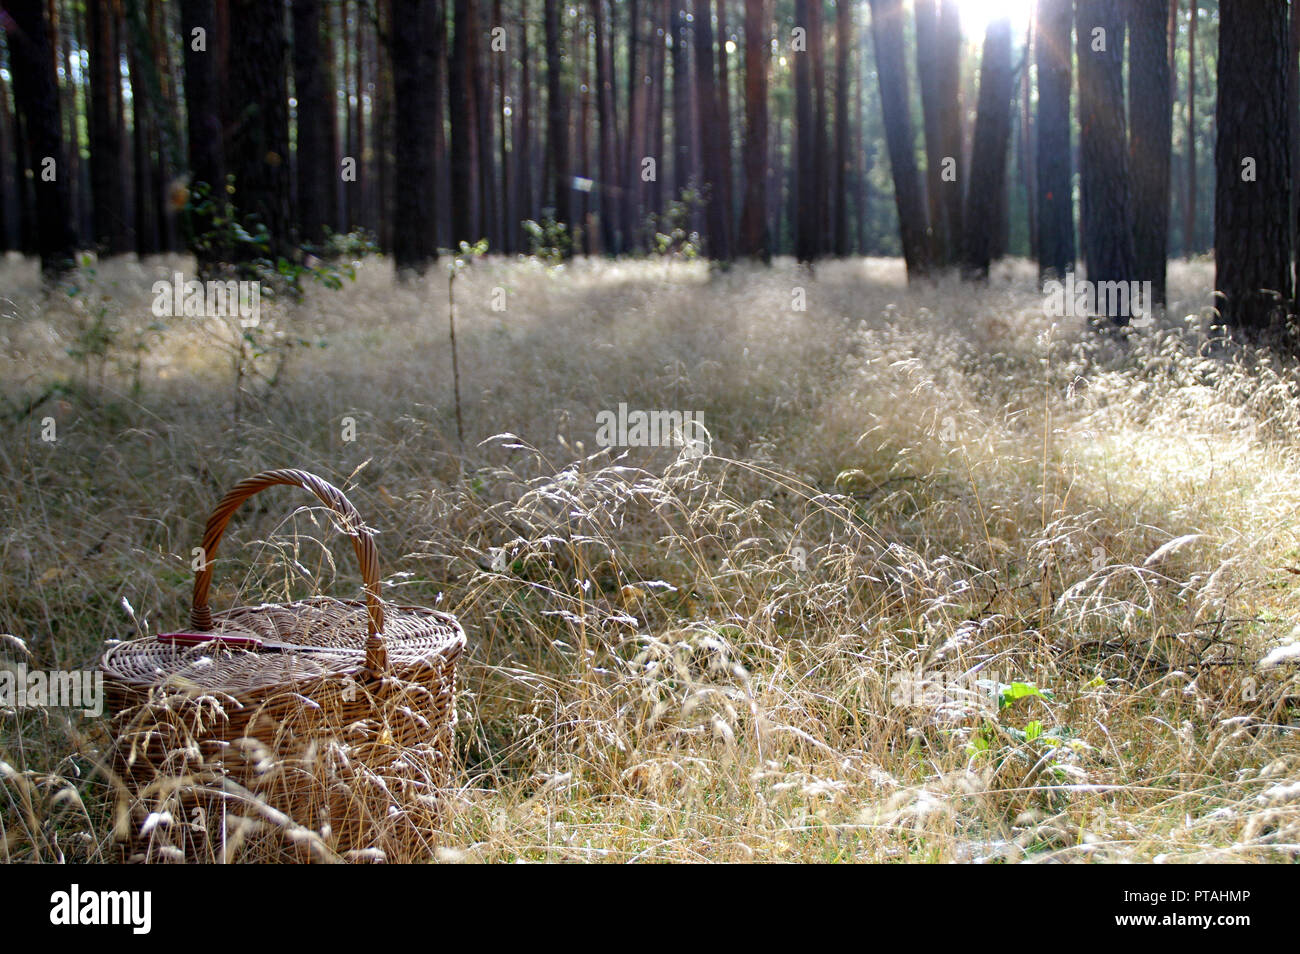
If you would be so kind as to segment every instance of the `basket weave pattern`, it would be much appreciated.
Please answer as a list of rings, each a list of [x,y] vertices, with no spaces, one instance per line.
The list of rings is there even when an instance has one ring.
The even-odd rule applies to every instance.
[[[113,714],[115,768],[139,797],[175,789],[179,780],[232,781],[304,828],[333,832],[341,849],[365,847],[369,837],[355,809],[358,793],[319,772],[322,752],[364,769],[389,798],[418,797],[428,804],[446,782],[451,758],[455,667],[466,639],[454,616],[426,608],[386,605],[380,601],[378,559],[372,535],[343,493],[320,478],[300,470],[276,470],[243,480],[223,499],[209,519],[203,542],[204,566],[196,576],[190,623],[197,641],[187,645],[153,636],[113,646],[102,658],[107,699]],[[288,603],[238,607],[213,614],[207,602],[217,545],[231,516],[246,498],[278,483],[303,487],[323,501],[352,540],[364,582],[365,602],[321,597]]]

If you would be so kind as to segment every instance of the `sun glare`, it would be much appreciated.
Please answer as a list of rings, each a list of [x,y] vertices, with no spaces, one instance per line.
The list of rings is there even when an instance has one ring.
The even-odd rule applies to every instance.
[[[974,40],[981,39],[988,25],[996,19],[1004,17],[1010,18],[1013,30],[1021,34],[1027,26],[1034,4],[1033,0],[958,0],[958,4],[963,30],[966,35]]]

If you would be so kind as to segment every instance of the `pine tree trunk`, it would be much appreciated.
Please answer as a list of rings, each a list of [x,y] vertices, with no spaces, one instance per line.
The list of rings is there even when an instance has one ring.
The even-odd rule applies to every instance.
[[[528,9],[527,0],[520,1],[520,104],[514,143],[514,152],[516,168],[515,179],[517,192],[516,207],[520,222],[535,219],[536,215],[532,169],[532,81],[528,31]],[[516,236],[522,238],[521,226],[515,223]],[[520,246],[527,251],[527,245]]]
[[[816,233],[815,255],[821,256],[827,253],[831,246],[829,205],[830,195],[830,158],[828,138],[829,122],[826,97],[824,0],[810,0],[808,43],[812,68],[814,157],[813,155],[814,181],[811,194],[815,197]]]
[[[945,200],[945,184],[942,178],[945,152],[941,120],[942,102],[939,85],[941,64],[938,42],[939,17],[937,0],[914,0],[917,68],[921,97],[926,158],[926,192],[930,226],[931,254],[936,265],[941,266],[951,263],[955,259],[954,244],[959,244],[960,236],[951,236]]]
[[[1137,274],[1131,226],[1132,210],[1123,88],[1124,20],[1118,0],[1081,0],[1077,3],[1080,124],[1080,157],[1084,254],[1088,279],[1094,283],[1134,280]],[[1115,324],[1128,324],[1128,315],[1107,314]]]
[[[769,263],[771,258],[766,201],[768,136],[768,72],[770,60],[770,32],[767,0],[745,0],[745,101],[746,123],[744,156],[745,196],[740,228],[740,254]]]
[[[224,139],[218,78],[219,66],[216,30],[216,14],[214,0],[181,0],[181,19],[184,48],[184,93],[186,102],[188,157],[191,189],[201,186],[207,187],[208,202],[198,204],[187,225],[190,246],[202,272],[225,259],[229,252],[213,234],[214,218],[224,215],[228,205],[224,153]],[[195,48],[199,43],[194,30],[202,30],[202,49]],[[121,174],[120,170],[115,180],[120,191]],[[120,140],[120,128],[114,135]]]
[[[1196,237],[1197,215],[1197,157],[1195,115],[1196,85],[1196,41],[1199,0],[1189,0],[1188,79],[1186,199],[1184,213],[1184,246],[1186,255],[1190,258],[1200,247]]]
[[[694,127],[691,116],[690,99],[689,25],[686,19],[685,0],[671,0],[673,92],[674,193],[679,200],[691,186],[694,173],[692,166],[692,135]]]
[[[101,255],[116,255],[128,252],[129,240],[123,196],[123,144],[120,138],[120,113],[123,108],[120,67],[120,47],[121,27],[111,4],[89,3],[87,7],[89,41],[91,186],[95,243]],[[189,46],[188,34],[186,39],[187,59]],[[192,0],[187,0],[186,6],[194,5]]]
[[[713,44],[714,39],[710,11],[710,0],[695,0],[694,32],[696,59],[696,93],[698,112],[698,138],[702,155],[704,174],[703,188],[707,222],[706,245],[709,256],[716,261],[727,262],[731,257],[729,225],[724,189],[723,118],[720,113]]]
[[[519,217],[515,208],[509,144],[508,90],[509,80],[508,40],[506,50],[492,54],[496,64],[496,78],[497,92],[496,115],[498,123],[500,188],[499,246],[505,253],[513,253],[516,248],[516,227]],[[493,26],[505,29],[501,0],[493,0]]]
[[[500,193],[497,179],[494,125],[492,118],[492,73],[483,48],[484,28],[483,20],[486,2],[475,5],[471,21],[472,31],[469,36],[470,77],[474,90],[475,116],[475,152],[474,167],[479,198],[478,202],[479,216],[475,233],[476,239],[488,238],[491,249],[500,249],[499,206]]]
[[[1290,148],[1286,117],[1288,36],[1286,0],[1235,0],[1220,7],[1215,163],[1215,254],[1217,303],[1224,323],[1253,337],[1271,337],[1284,333],[1291,294]]]
[[[909,281],[926,275],[930,268],[927,216],[915,157],[904,51],[902,0],[871,0],[872,28],[886,139],[892,169],[901,243]]]
[[[477,165],[477,129],[476,78],[471,71],[473,67],[473,37],[476,27],[475,0],[454,0],[452,53],[449,68],[449,88],[452,231],[451,239],[453,251],[463,242],[474,243],[480,238],[478,208]]]
[[[230,70],[226,78],[233,121],[227,157],[229,168],[235,178],[234,204],[246,229],[254,231],[254,221],[268,229],[270,258],[288,257],[291,250],[291,218],[289,198],[288,55],[285,9],[280,3],[265,3],[258,0],[230,0],[231,21],[239,24],[239,40],[230,44]]]
[[[939,117],[941,149],[941,161],[950,160],[951,176],[939,176],[946,216],[945,229],[949,238],[949,255],[946,264],[955,264],[960,253],[960,244],[964,229],[964,189],[968,178],[963,138],[962,63],[964,44],[957,0],[941,0],[937,32]]]
[[[793,170],[793,189],[790,197],[796,259],[808,265],[817,258],[819,231],[815,159],[816,155],[816,138],[813,87],[813,71],[810,53],[812,14],[809,6],[821,0],[794,0],[794,26],[805,29],[807,46],[802,50],[791,50],[795,91],[795,158]]]
[[[393,246],[394,261],[399,277],[423,273],[437,258],[436,216],[436,173],[434,133],[435,101],[441,94],[438,72],[432,68],[436,9],[422,0],[392,0],[393,28],[389,36],[394,84],[394,124],[396,132],[394,175],[398,185],[395,195]]]
[[[1038,206],[1038,259],[1040,281],[1063,280],[1066,273],[1074,270],[1075,257],[1070,130],[1072,0],[1039,0],[1036,14],[1037,32],[1035,51],[1037,67],[1038,101],[1036,131]]]
[[[64,160],[59,97],[48,21],[42,0],[7,0],[5,8],[12,20],[12,26],[7,32],[15,104],[26,142],[28,167],[34,191],[34,235],[42,273],[48,279],[53,279],[74,268],[76,237],[73,229],[69,185],[69,169]]]
[[[544,0],[544,25],[547,67],[547,104],[550,180],[548,192],[556,221],[572,229],[579,224],[572,221],[567,112],[561,74],[562,36],[559,0]]]
[[[1009,19],[1002,18],[989,23],[984,40],[979,77],[978,109],[971,158],[970,179],[965,216],[966,227],[963,238],[962,275],[969,280],[987,281],[991,260],[995,257],[994,230],[988,227],[991,222],[1002,228],[1006,217],[1005,209],[1007,154],[1010,135],[1010,113],[1013,84],[1011,69],[1011,28]]]
[[[331,219],[328,197],[330,184],[334,179],[333,157],[329,147],[331,137],[328,130],[334,119],[334,89],[326,86],[322,66],[325,61],[321,44],[322,22],[320,0],[293,0],[292,9],[294,35],[293,58],[297,121],[297,192],[296,217],[300,239],[317,245],[324,240],[324,228]]]
[[[609,51],[604,8],[605,0],[591,0],[590,7],[592,15],[595,48],[598,137],[598,156],[601,239],[605,252],[616,255],[621,250],[616,232],[618,213],[617,191],[614,151],[617,132],[613,118],[612,62]]]
[[[734,166],[733,161],[730,92],[730,71],[726,45],[729,38],[728,23],[726,15],[726,0],[716,0],[716,6],[718,23],[717,40],[718,72],[716,106],[719,118],[717,140],[721,153],[719,164],[721,179],[721,194],[728,238],[728,244],[733,250],[736,242],[736,210],[733,178]]]
[[[1130,123],[1129,157],[1133,191],[1133,233],[1137,281],[1152,281],[1152,304],[1164,304],[1168,235],[1172,133],[1172,110],[1167,37],[1169,0],[1131,0],[1130,17],[1129,113]]]
[[[850,138],[849,119],[849,59],[852,43],[852,9],[848,0],[839,0],[836,9],[835,139],[834,154],[834,193],[831,204],[833,245],[833,253],[840,258],[849,255],[848,223],[850,166],[849,143]]]

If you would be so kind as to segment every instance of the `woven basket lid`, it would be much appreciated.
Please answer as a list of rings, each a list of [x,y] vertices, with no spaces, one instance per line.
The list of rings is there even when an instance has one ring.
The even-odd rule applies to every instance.
[[[128,691],[142,692],[156,686],[224,692],[235,697],[337,676],[397,674],[435,664],[464,647],[465,634],[453,615],[426,608],[386,605],[379,600],[378,560],[371,532],[342,492],[317,476],[299,470],[277,470],[256,475],[238,483],[211,514],[203,540],[204,565],[196,577],[189,633],[140,638],[113,646],[102,656],[101,667],[108,679]],[[288,603],[243,606],[212,614],[206,602],[217,545],[232,514],[245,499],[276,483],[301,486],[315,493],[338,517],[351,538],[362,569],[366,601],[344,601],[322,597]]]
[[[101,665],[107,676],[141,691],[156,686],[218,691],[235,696],[335,676],[355,676],[365,671],[369,616],[365,603],[318,598],[290,603],[240,607],[214,614],[211,635],[233,637],[229,643],[218,638],[192,646],[150,636],[116,645],[105,653]],[[421,607],[388,607],[385,616],[384,640],[390,672],[398,673],[433,663],[464,645],[465,636],[454,616]],[[248,636],[261,641],[302,646],[302,650],[247,650],[233,643]]]

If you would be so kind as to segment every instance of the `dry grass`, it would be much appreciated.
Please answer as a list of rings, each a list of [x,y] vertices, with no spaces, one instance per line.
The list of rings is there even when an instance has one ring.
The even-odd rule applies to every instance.
[[[471,635],[459,696],[458,784],[436,837],[389,844],[388,858],[456,860],[1294,860],[1300,851],[1300,768],[1294,668],[1256,669],[1268,649],[1291,640],[1300,568],[1294,518],[1300,503],[1300,373],[1259,353],[1198,354],[1212,270],[1205,262],[1172,265],[1170,318],[1121,342],[1046,319],[1026,263],[1005,264],[986,290],[952,283],[909,291],[895,260],[824,264],[812,278],[788,263],[712,276],[696,263],[477,263],[456,281],[467,447],[456,446],[443,273],[416,287],[394,287],[383,264],[369,263],[343,292],[313,291],[304,305],[268,308],[235,373],[236,334],[223,323],[170,318],[150,331],[150,285],[184,263],[108,264],[71,298],[40,299],[31,262],[0,265],[0,489],[8,502],[0,543],[0,624],[42,668],[90,666],[106,639],[173,627],[186,617],[190,558],[208,508],[234,480],[265,467],[300,466],[340,483],[380,535],[391,598],[455,611]],[[113,793],[100,772],[102,724],[25,711],[0,722],[0,860],[97,860],[111,856]],[[356,576],[329,525],[286,491],[237,516],[213,602],[356,590]],[[702,460],[665,449],[603,450],[595,445],[595,413],[618,407],[701,411],[713,443]],[[992,693],[1020,682],[1048,692],[998,706]],[[301,844],[318,836],[267,815],[260,823]],[[108,338],[103,357],[70,358],[68,349]],[[56,419],[57,442],[40,440],[44,417]],[[506,311],[491,310],[495,288],[506,289]],[[792,309],[796,285],[806,290],[807,311]],[[900,693],[917,671],[928,686]]]

